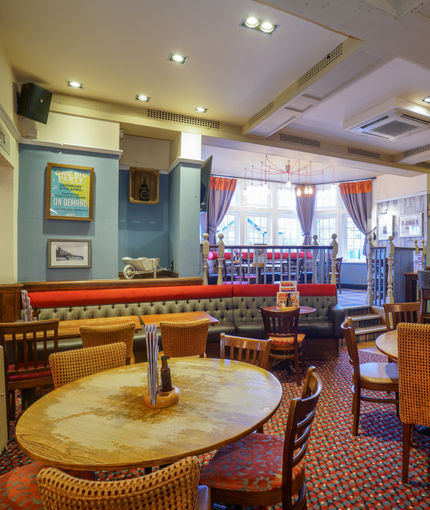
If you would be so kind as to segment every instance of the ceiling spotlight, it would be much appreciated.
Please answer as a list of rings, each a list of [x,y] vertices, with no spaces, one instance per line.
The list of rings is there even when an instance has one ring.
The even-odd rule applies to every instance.
[[[423,99],[421,100],[426,103],[430,103],[430,96],[428,96]]]
[[[74,88],[78,88],[83,89],[83,84],[75,81],[67,81],[67,85],[70,87]]]
[[[136,95],[136,98],[135,99],[142,102],[148,102],[150,99],[150,97],[143,95]]]
[[[187,58],[189,58],[178,54],[171,53],[169,56],[169,60],[177,63],[184,64]]]
[[[195,108],[195,111],[200,113],[204,113],[208,110],[206,109],[208,108],[199,107]]]
[[[267,34],[272,35],[279,26],[267,21],[259,19],[254,16],[246,16],[239,25],[241,26],[262,32]]]

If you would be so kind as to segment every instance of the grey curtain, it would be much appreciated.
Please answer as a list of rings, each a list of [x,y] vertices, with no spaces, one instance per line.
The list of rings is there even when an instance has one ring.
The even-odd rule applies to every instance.
[[[210,245],[214,245],[217,243],[216,232],[226,213],[230,204],[237,185],[237,180],[211,176],[207,214],[205,219],[203,214],[201,220],[206,221],[207,219],[207,232],[209,235],[208,240]]]
[[[315,186],[311,186],[312,190],[312,194],[304,194],[304,188],[300,186],[296,186],[295,190],[296,192],[296,209],[299,220],[303,234],[304,238],[303,245],[312,245],[312,240],[311,231],[314,213],[315,208],[316,190]],[[299,187],[301,190],[301,195],[297,197],[297,190]]]
[[[341,183],[339,186],[342,200],[351,218],[355,225],[365,236],[363,248],[363,253],[367,256],[367,236],[369,232],[368,227],[368,223],[371,219],[372,205],[372,180],[367,181]]]

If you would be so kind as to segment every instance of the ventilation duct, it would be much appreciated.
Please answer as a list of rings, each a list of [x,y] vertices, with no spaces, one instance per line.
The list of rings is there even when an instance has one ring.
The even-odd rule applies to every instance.
[[[405,100],[399,98],[395,98],[345,121],[343,128],[345,130],[378,138],[395,141],[423,131],[429,129],[430,125],[430,110]]]
[[[394,159],[396,163],[405,163],[410,165],[420,163],[424,161],[430,160],[430,144],[419,147],[414,148],[403,152],[396,156]]]

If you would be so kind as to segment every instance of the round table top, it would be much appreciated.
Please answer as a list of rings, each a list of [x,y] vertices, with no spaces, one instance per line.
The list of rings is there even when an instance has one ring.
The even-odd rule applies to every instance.
[[[397,331],[398,330],[391,330],[391,331],[384,333],[376,338],[375,342],[376,346],[381,352],[389,357],[394,359],[398,359]]]
[[[258,428],[276,412],[282,397],[282,386],[272,374],[258,367],[236,361],[194,358],[174,358],[169,360],[172,382],[180,391],[179,403],[165,409],[151,409],[144,405],[144,394],[147,390],[147,363],[131,365],[95,374],[66,385],[47,394],[26,410],[17,423],[16,436],[20,448],[32,458],[58,468],[84,470],[115,470],[168,464],[190,455],[197,455],[214,450],[241,438]]]
[[[299,310],[299,315],[302,315],[314,313],[316,312],[316,309],[312,307],[306,306],[299,306],[300,312]],[[266,310],[271,311],[278,311],[280,312],[285,311],[278,307],[279,306],[273,305],[275,306],[270,306],[264,307]]]

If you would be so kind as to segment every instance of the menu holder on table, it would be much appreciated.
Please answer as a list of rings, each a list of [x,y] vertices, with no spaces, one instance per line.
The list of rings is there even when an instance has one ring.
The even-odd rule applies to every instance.
[[[148,370],[147,374],[148,380],[148,391],[144,396],[144,403],[147,407],[154,408],[163,408],[171,406],[179,401],[179,389],[173,385],[171,392],[160,392],[158,364],[158,354],[159,350],[156,332],[157,332],[157,324],[145,325],[147,353],[148,359]]]

